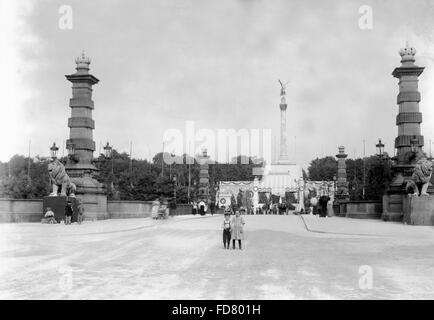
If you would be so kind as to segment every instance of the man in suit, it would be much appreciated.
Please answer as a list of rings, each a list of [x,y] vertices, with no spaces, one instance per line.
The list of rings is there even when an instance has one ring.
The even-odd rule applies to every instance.
[[[327,215],[327,204],[330,199],[331,198],[326,195],[322,195],[319,200],[320,210],[320,217],[326,217]]]

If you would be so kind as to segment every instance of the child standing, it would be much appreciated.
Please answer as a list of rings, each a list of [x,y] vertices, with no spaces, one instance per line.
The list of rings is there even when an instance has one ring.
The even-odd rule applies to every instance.
[[[230,212],[225,212],[224,215],[224,220],[222,225],[223,231],[223,240],[225,250],[230,248],[231,233],[231,229]]]
[[[48,208],[47,206],[47,210],[44,217],[46,219],[46,223],[51,224],[55,224],[58,222],[55,219],[55,217],[54,213],[49,206]]]
[[[73,215],[73,210],[71,201],[67,201],[67,204],[65,208],[65,225],[71,224],[72,217]]]
[[[245,223],[243,218],[241,215],[241,211],[244,215],[245,211],[245,210],[242,206],[240,209],[236,211],[235,216],[232,220],[231,227],[232,232],[233,249],[235,249],[235,240],[238,240],[239,247],[240,251],[242,249],[241,242],[244,238],[244,234],[243,229]]]

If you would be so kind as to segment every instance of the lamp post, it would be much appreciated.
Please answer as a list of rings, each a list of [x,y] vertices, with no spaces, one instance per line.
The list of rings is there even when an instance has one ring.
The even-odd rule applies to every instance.
[[[78,162],[78,160],[76,156],[75,155],[75,144],[71,142],[68,141],[66,145],[66,146],[68,153],[68,161]]]
[[[418,145],[418,141],[417,136],[413,136],[410,141],[411,151],[414,153],[418,152],[417,151]]]
[[[75,153],[75,144],[70,142],[68,144],[67,142],[66,148],[67,146],[68,154],[69,156],[73,156]]]
[[[104,155],[106,159],[110,159],[111,161],[111,179],[110,186],[112,191],[114,188],[113,182],[114,176],[114,162],[113,151],[113,147],[109,145],[109,142],[107,142],[103,149],[104,149]]]
[[[57,158],[57,153],[59,149],[56,145],[56,144],[54,141],[53,144],[50,149],[52,159],[53,158]]]
[[[176,199],[177,193],[176,195],[177,189],[177,178],[175,174],[173,178],[174,186],[174,201],[176,205]]]
[[[333,185],[333,197],[335,201],[336,198],[337,187],[336,183],[337,181],[337,177],[335,174],[333,177],[334,184]]]
[[[113,176],[113,150],[112,146],[109,145],[109,142],[107,142],[103,149],[104,149],[104,154],[107,159],[111,159],[111,173]]]
[[[377,144],[376,143],[377,153],[377,157],[378,155],[381,159],[384,155],[384,149],[385,145],[382,142],[380,138]]]

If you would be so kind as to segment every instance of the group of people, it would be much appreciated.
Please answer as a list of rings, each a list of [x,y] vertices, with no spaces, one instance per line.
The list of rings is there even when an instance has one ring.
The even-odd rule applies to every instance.
[[[212,216],[215,212],[215,211],[219,209],[218,205],[216,206],[217,205],[213,202],[206,203],[206,202],[202,200],[203,201],[198,202],[194,201],[191,202],[192,208],[192,214],[195,215],[197,214],[204,215],[207,213],[211,213]]]
[[[223,239],[224,249],[230,249],[230,244],[232,239],[232,249],[236,249],[236,240],[238,240],[238,246],[241,251],[242,249],[242,240],[244,240],[244,227],[245,223],[244,219],[240,214],[245,214],[246,210],[242,207],[234,212],[236,213],[231,219],[232,211],[230,210],[225,211],[224,216],[224,220],[222,225],[223,233]]]
[[[275,215],[288,215],[291,209],[291,207],[285,204],[279,204],[273,203],[275,204],[265,204],[261,206],[256,208],[255,211],[256,214]]]
[[[158,200],[160,199],[155,199],[152,204],[151,215],[152,219],[166,219],[169,217],[170,213],[170,205],[168,201],[169,200],[162,198],[164,199]]]
[[[65,206],[64,210],[64,214],[65,218],[64,223],[65,225],[69,225],[72,223],[72,219],[74,210],[72,206],[72,201],[68,200]],[[44,216],[43,222],[50,224],[54,224],[58,223],[55,218],[55,214],[54,213],[50,207],[47,207]],[[80,224],[82,223],[84,216],[84,207],[80,199],[77,202],[77,223]]]
[[[330,197],[326,195],[323,195],[318,198],[314,197],[310,199],[310,206],[307,211],[309,211],[306,213],[314,214],[318,214],[319,217],[329,217],[334,216],[333,205],[333,201]]]

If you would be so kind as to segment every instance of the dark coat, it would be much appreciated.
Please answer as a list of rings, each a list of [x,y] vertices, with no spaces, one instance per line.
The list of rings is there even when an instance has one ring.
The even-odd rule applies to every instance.
[[[65,215],[68,216],[72,216],[73,214],[73,209],[71,205],[66,205],[65,210]]]

